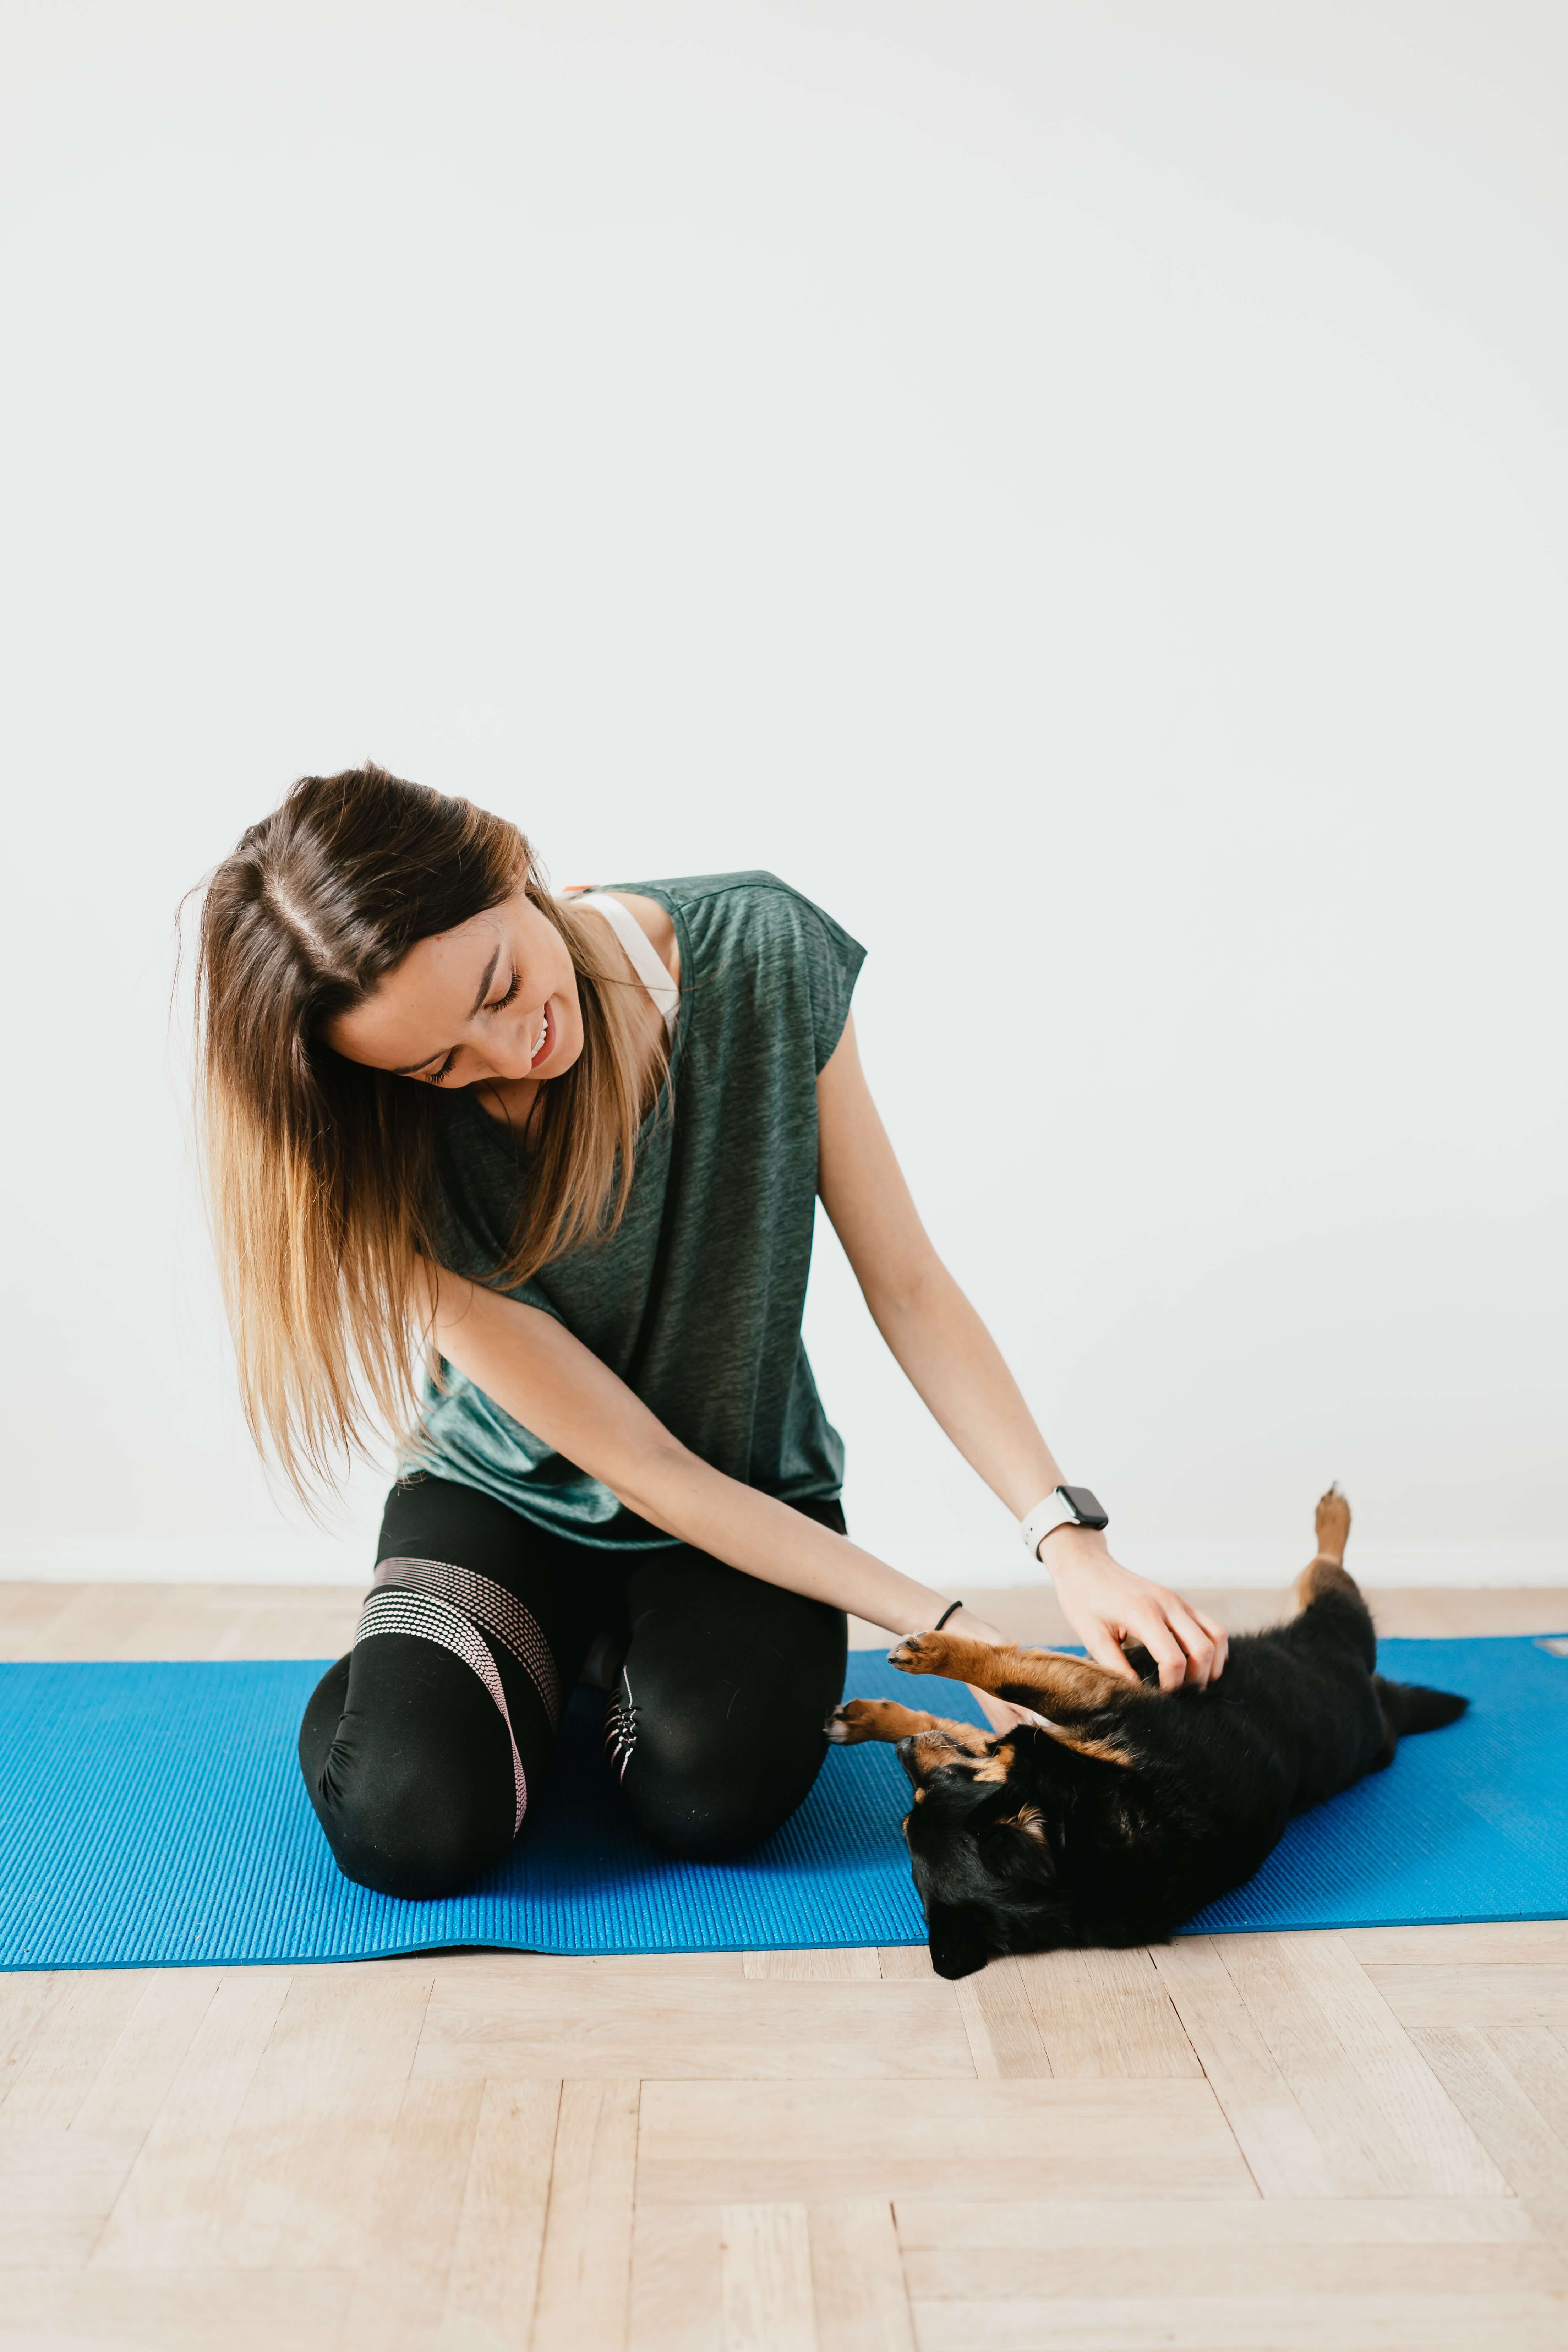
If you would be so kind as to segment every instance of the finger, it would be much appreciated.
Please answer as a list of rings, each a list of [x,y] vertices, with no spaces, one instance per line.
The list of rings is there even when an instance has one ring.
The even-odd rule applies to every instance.
[[[1163,1616],[1153,1605],[1141,1610],[1130,1626],[1158,1665],[1161,1689],[1164,1693],[1180,1687],[1187,1677],[1188,1655]]]
[[[1167,1609],[1167,1622],[1187,1654],[1187,1678],[1201,1687],[1206,1687],[1214,1671],[1215,1643],[1196,1616],[1178,1596],[1173,1596]]]
[[[1097,1663],[1130,1683],[1136,1684],[1140,1679],[1125,1655],[1109,1624],[1103,1620],[1092,1619],[1080,1625],[1075,1623],[1074,1630],[1081,1635],[1089,1656]]]
[[[1214,1643],[1215,1660],[1210,1679],[1218,1679],[1223,1673],[1228,1655],[1228,1637],[1226,1628],[1203,1612],[1193,1608],[1192,1613],[1203,1626]]]

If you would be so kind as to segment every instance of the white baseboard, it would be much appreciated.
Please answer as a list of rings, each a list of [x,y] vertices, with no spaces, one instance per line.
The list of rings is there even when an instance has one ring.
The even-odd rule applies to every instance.
[[[288,1528],[232,1534],[87,1536],[0,1547],[0,1580],[365,1586],[374,1562],[376,1528],[369,1523],[326,1533]],[[1504,1588],[1568,1586],[1568,1541],[1513,1539],[1482,1543],[1353,1537],[1347,1564],[1367,1587]],[[1177,1589],[1284,1588],[1305,1562],[1300,1538],[1151,1538],[1126,1545],[1128,1564]],[[946,1593],[1030,1583],[1016,1540],[983,1538],[973,1542],[889,1546],[884,1555]],[[870,1530],[862,1540],[881,1550]]]

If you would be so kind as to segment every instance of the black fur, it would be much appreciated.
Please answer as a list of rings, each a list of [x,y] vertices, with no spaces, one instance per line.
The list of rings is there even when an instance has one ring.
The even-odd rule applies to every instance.
[[[1192,1685],[1161,1696],[1152,1664],[1141,1651],[1131,1654],[1148,1688],[1073,1714],[1067,1735],[1124,1753],[1126,1763],[1081,1753],[1046,1731],[1025,1727],[932,1769],[918,1738],[896,1743],[919,1795],[904,1825],[937,1973],[952,1979],[973,1972],[996,1954],[1164,1941],[1193,1913],[1252,1875],[1279,1839],[1289,1818],[1390,1763],[1400,1735],[1440,1727],[1465,1711],[1465,1698],[1384,1680],[1374,1673],[1376,1644],[1371,1616],[1352,1582],[1344,1577],[1284,1627],[1234,1641],[1222,1678],[1203,1691]],[[998,1686],[997,1696],[1057,1717],[1038,1689],[1023,1683]],[[983,1775],[1011,1751],[1004,1780]]]

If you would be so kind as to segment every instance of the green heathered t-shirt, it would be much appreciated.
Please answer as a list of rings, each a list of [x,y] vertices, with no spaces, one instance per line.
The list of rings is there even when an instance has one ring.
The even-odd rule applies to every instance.
[[[801,1337],[819,1169],[816,1079],[841,1037],[864,950],[816,907],[770,874],[757,872],[609,886],[656,899],[670,913],[679,941],[681,995],[667,1093],[643,1127],[627,1209],[614,1237],[581,1245],[509,1294],[553,1316],[633,1390],[673,1435],[708,1464],[750,1486],[787,1500],[834,1498],[842,1486],[843,1446],[824,1413]],[[453,1367],[445,1368],[446,1390],[426,1392],[428,1447],[416,1465],[491,1495],[543,1528],[588,1545],[650,1548],[672,1542],[516,1421]],[[443,1099],[438,1234],[442,1263],[489,1286],[510,1244],[528,1181],[528,1160],[516,1135],[467,1091]]]

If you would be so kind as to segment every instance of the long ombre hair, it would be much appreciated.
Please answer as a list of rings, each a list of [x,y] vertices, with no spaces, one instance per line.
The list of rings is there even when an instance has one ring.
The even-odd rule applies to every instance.
[[[511,896],[520,886],[564,940],[577,977],[584,1047],[570,1069],[540,1088],[531,1141],[530,1182],[509,1257],[491,1278],[510,1287],[583,1240],[614,1232],[629,1195],[642,1104],[638,1072],[647,1066],[634,1001],[607,962],[605,924],[551,895],[523,834],[504,819],[369,765],[331,776],[300,778],[275,812],[247,830],[205,886],[197,966],[197,1112],[209,1205],[247,1425],[301,1494],[334,1483],[341,1465],[364,1446],[371,1417],[407,1440],[418,1423],[415,1369],[429,1352],[429,1294],[418,1268],[435,1258],[437,1100],[424,1085],[347,1061],[322,1042],[326,1024],[367,997],[420,939],[452,929]]]

